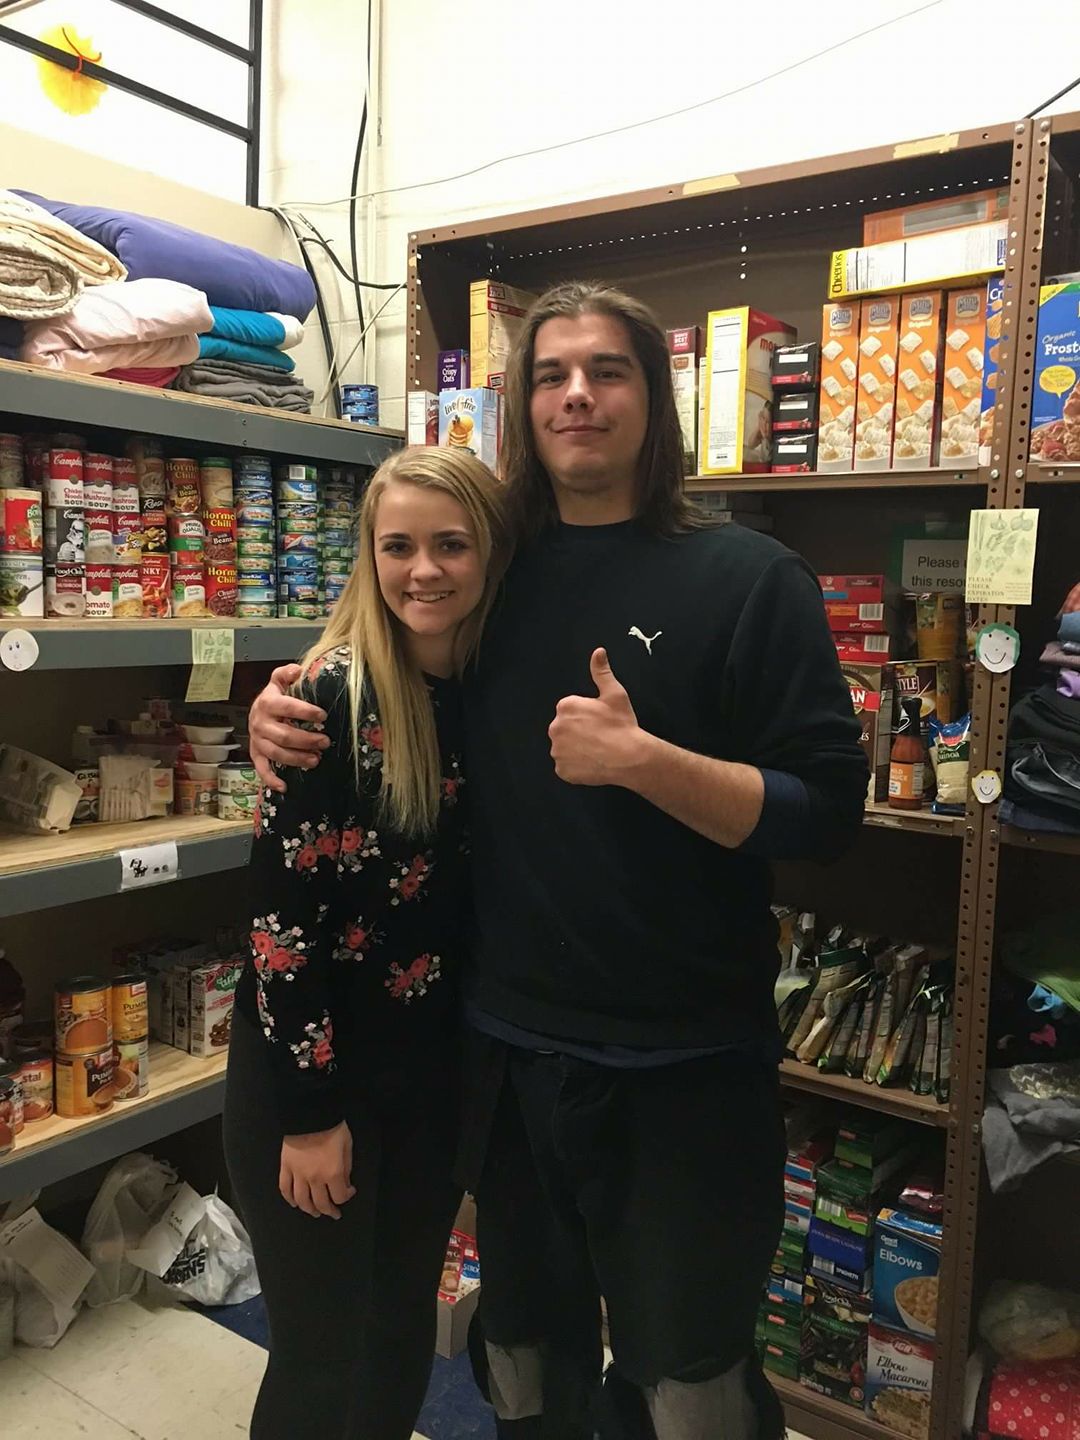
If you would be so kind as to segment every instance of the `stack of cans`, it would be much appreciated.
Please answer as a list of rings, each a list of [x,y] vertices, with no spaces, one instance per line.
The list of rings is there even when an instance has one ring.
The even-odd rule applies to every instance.
[[[325,588],[326,614],[330,613],[344,588],[353,565],[355,536],[355,518],[358,498],[356,478],[353,472],[335,469],[330,471],[321,487],[321,494],[323,502],[319,536]]]
[[[354,422],[377,426],[379,422],[379,395],[378,386],[370,384],[342,384],[341,389],[342,412],[343,418]]]
[[[236,519],[232,464],[227,458],[213,457],[202,460],[200,468],[200,485],[205,542],[204,550],[207,610],[214,616],[233,616],[237,615],[238,593]]]
[[[321,502],[317,467],[294,463],[277,467],[275,484],[277,525],[278,617],[313,619],[325,614],[325,596],[319,540]]]
[[[172,588],[172,614],[178,617],[192,617],[206,614],[205,555],[205,531],[203,522],[199,462],[187,457],[169,459],[166,463],[168,540]]]
[[[234,462],[233,486],[236,527],[237,604],[235,613],[241,618],[274,618],[277,613],[277,577],[275,553],[273,473],[269,457],[247,454]]]
[[[35,489],[11,486],[0,488],[0,616],[16,616],[39,617],[44,615],[43,529],[41,493]]]
[[[84,474],[82,448],[77,444],[52,446],[43,456],[43,508],[47,611],[50,616],[79,619],[85,615],[86,580]]]
[[[133,466],[139,501],[140,537],[140,577],[144,618],[168,618],[172,612],[172,590],[166,509],[167,497],[166,467],[161,442],[153,437],[132,436],[126,446],[127,458]],[[130,476],[127,467],[122,467],[122,483],[126,491]]]

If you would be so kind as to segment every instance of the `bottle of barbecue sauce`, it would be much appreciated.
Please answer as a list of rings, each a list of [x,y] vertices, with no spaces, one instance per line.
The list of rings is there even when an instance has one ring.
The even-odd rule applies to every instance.
[[[919,699],[912,698],[901,701],[904,718],[893,744],[890,757],[888,803],[890,807],[905,810],[916,810],[921,808],[924,802],[926,772],[928,761],[927,747],[921,732],[921,707]]]

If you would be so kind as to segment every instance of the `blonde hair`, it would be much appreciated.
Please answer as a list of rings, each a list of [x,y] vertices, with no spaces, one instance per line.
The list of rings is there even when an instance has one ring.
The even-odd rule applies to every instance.
[[[351,649],[348,683],[351,745],[358,786],[360,782],[359,730],[364,716],[366,694],[374,693],[381,723],[383,760],[379,806],[380,818],[404,834],[427,835],[435,829],[440,803],[441,762],[430,696],[419,666],[406,651],[403,626],[386,605],[379,586],[374,550],[374,533],[379,500],[392,482],[449,494],[465,510],[476,541],[486,580],[478,606],[461,624],[455,637],[454,666],[458,676],[475,650],[506,564],[502,488],[490,470],[468,451],[415,447],[396,452],[374,472],[359,511],[357,561],[321,637],[303,658],[299,689],[317,671],[319,659],[343,645]]]

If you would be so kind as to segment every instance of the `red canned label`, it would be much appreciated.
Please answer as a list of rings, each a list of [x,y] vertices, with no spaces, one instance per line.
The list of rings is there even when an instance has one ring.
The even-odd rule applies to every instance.
[[[83,455],[79,449],[55,448],[48,451],[47,467],[46,472],[49,479],[77,480],[81,483],[84,477]]]
[[[112,461],[113,469],[113,480],[114,486],[121,485],[138,485],[138,475],[135,460],[125,457],[113,457]]]
[[[199,463],[193,458],[182,458],[178,457],[166,460],[166,475],[170,486],[184,484],[193,484],[198,486],[200,471]]]
[[[92,565],[88,564],[85,568],[86,587],[85,612],[86,618],[112,618],[113,611],[112,566],[99,564]]]
[[[117,566],[112,570],[113,618],[141,618],[143,613],[143,599],[140,566],[137,564],[128,566]]]
[[[0,489],[0,551],[39,554],[42,550],[43,539],[41,495],[38,491],[27,489]]]
[[[46,600],[47,614],[52,617],[63,618],[82,618],[85,614],[85,570],[82,564],[58,564],[46,571]]]
[[[145,618],[168,618],[171,613],[171,570],[168,555],[148,555],[144,553],[140,566],[140,575],[142,588],[143,614]]]
[[[205,590],[207,607],[211,614],[217,616],[235,616],[238,599],[238,579],[235,565],[207,563],[205,570]]]
[[[121,564],[136,565],[141,561],[143,537],[141,519],[137,514],[131,515],[124,514],[113,516],[113,540],[117,563]]]
[[[205,554],[207,563],[228,564],[235,564],[237,552],[235,514],[231,509],[204,510],[204,520],[206,531],[206,541]]]
[[[206,615],[206,589],[204,568],[200,565],[173,568],[172,577],[172,590],[173,614],[178,617]]]
[[[112,496],[112,509],[114,514],[127,515],[138,515],[142,512],[137,484],[133,482],[114,482]]]

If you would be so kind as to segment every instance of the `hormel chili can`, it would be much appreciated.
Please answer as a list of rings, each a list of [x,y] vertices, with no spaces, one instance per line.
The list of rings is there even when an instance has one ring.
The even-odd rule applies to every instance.
[[[41,497],[40,492],[32,489],[8,488],[0,491],[0,552],[38,554],[42,553],[43,537],[43,523]]]
[[[140,565],[144,618],[168,618],[171,614],[172,578],[169,557],[165,555],[148,555],[144,553]]]
[[[113,618],[113,593],[112,566],[105,564],[86,564],[85,569],[85,617],[98,619]]]
[[[238,579],[235,565],[208,562],[205,567],[205,591],[207,608],[213,616],[235,616],[238,599]]]
[[[48,504],[81,507],[84,503],[83,476],[83,457],[81,451],[68,449],[54,449],[49,451],[46,465],[45,488]]]
[[[203,517],[206,535],[205,558],[207,563],[226,564],[235,564],[237,550],[235,514],[232,509],[222,509],[204,510]]]

